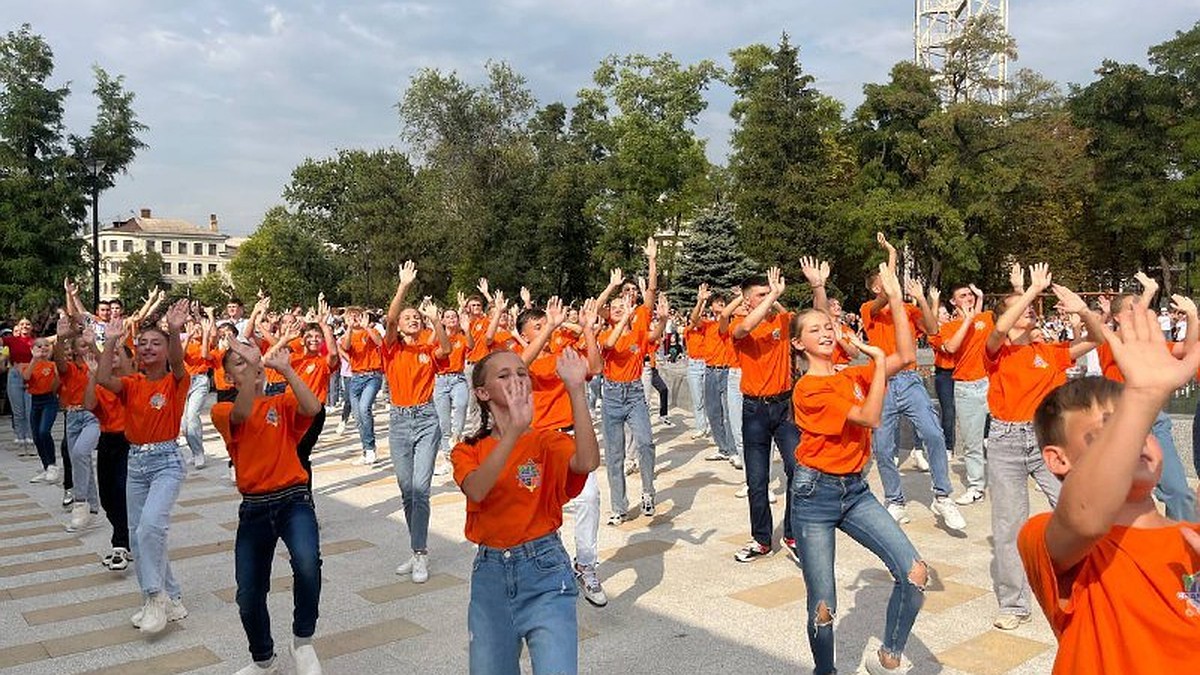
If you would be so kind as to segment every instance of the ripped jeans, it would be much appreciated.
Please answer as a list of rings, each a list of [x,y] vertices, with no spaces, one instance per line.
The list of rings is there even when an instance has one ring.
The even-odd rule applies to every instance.
[[[886,610],[885,627],[882,637],[883,649],[896,657],[902,653],[918,613],[923,605],[926,570],[917,568],[921,560],[911,542],[872,492],[862,474],[842,475],[828,474],[801,464],[796,466],[792,487],[792,528],[807,590],[807,613],[806,632],[815,663],[814,674],[836,673],[833,619],[837,610],[836,586],[834,568],[836,529],[840,529],[871,551],[884,562],[893,579],[893,588]],[[822,609],[828,609],[828,616],[823,616]]]

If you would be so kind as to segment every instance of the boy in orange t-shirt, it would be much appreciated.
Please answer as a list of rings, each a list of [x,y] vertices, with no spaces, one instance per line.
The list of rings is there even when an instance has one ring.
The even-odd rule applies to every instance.
[[[25,391],[31,396],[30,421],[34,442],[43,470],[30,479],[30,483],[58,483],[63,477],[56,460],[54,439],[52,433],[59,409],[59,399],[57,393],[59,382],[58,372],[54,362],[51,358],[52,346],[48,338],[40,337],[33,340],[31,361],[17,367],[24,381]]]
[[[1035,412],[1034,424],[1047,468],[1062,480],[1061,496],[1053,512],[1034,516],[1019,533],[1018,546],[1031,587],[1060,643],[1053,672],[1057,675],[1073,673],[1134,675],[1195,672],[1200,634],[1200,534],[1195,524],[1176,522],[1160,514],[1151,496],[1162,469],[1162,450],[1150,431],[1155,419],[1175,390],[1187,383],[1200,365],[1200,347],[1192,345],[1179,360],[1168,351],[1153,311],[1139,304],[1119,328],[1119,336],[1104,328],[1103,334],[1126,378],[1125,385],[1093,376],[1071,381],[1048,394]]]
[[[556,370],[569,397],[575,435],[532,428],[535,409],[531,382],[523,359],[510,352],[495,352],[476,365],[471,387],[481,406],[482,425],[478,434],[457,445],[452,454],[455,479],[467,499],[465,535],[478,545],[471,578],[468,617],[470,671],[517,673],[524,640],[535,672],[578,673],[577,593],[569,557],[559,538],[563,506],[582,491],[588,477],[599,465],[599,450],[588,407],[585,387],[588,365],[569,348],[556,359]],[[517,588],[515,600],[509,591]]]
[[[715,447],[711,453],[704,458],[708,461],[728,461],[740,470],[743,465],[742,457],[738,454],[730,422],[731,418],[727,393],[730,367],[735,363],[736,357],[729,331],[721,333],[719,318],[727,307],[726,295],[711,292],[707,284],[701,284],[697,290],[697,299],[689,317],[689,330],[697,330],[703,339],[705,364],[703,400],[705,414]],[[704,317],[705,310],[711,310],[713,317]]]
[[[322,405],[292,366],[287,350],[273,350],[261,362],[257,348],[235,341],[224,359],[224,369],[239,391],[234,401],[215,404],[211,412],[213,424],[224,438],[236,471],[237,485],[243,499],[238,511],[238,525],[235,542],[235,568],[238,609],[254,663],[238,672],[249,674],[278,672],[267,602],[271,570],[278,541],[282,539],[288,551],[293,575],[293,636],[291,651],[298,674],[314,675],[322,671],[312,643],[318,612],[321,585],[319,532],[308,483],[309,476],[294,450]],[[283,375],[289,391],[276,395],[266,395],[264,365]]]

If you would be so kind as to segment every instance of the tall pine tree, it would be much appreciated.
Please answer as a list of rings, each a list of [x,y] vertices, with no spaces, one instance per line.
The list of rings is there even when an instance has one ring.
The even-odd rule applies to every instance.
[[[754,263],[743,253],[739,244],[738,227],[731,207],[725,204],[718,204],[702,212],[690,226],[690,233],[683,246],[681,255],[678,260],[675,278],[668,293],[672,306],[686,311],[695,301],[696,288],[702,283],[708,284],[713,290],[723,292],[738,286],[756,271]]]

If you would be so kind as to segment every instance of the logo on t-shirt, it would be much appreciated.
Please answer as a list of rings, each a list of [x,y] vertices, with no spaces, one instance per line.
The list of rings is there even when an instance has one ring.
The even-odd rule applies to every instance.
[[[861,402],[861,401],[865,400],[865,395],[862,389],[858,383],[854,383],[854,395],[856,400]]]
[[[279,423],[279,416],[276,408],[273,406],[268,409],[266,414],[265,419],[268,424],[272,426],[277,427]]]
[[[629,350],[631,354],[636,354],[639,352],[639,348],[637,344],[636,343],[631,345],[630,346]]]
[[[980,320],[977,320],[974,324],[974,329],[977,330],[983,330],[985,327],[986,323]]]
[[[418,355],[418,363],[425,364],[429,363],[429,359],[428,354],[422,353]]]
[[[540,466],[532,459],[530,459],[517,467],[517,478],[521,486],[532,492],[540,487],[541,477]]]
[[[151,396],[149,403],[154,410],[162,410],[165,406],[166,402],[166,398],[160,391]]]
[[[1177,595],[1178,598],[1185,601],[1186,605],[1186,615],[1190,617],[1200,615],[1200,570],[1191,574],[1184,574],[1182,578],[1184,590]]]
[[[1041,369],[1049,368],[1049,364],[1043,359],[1041,355],[1035,355],[1033,362],[1033,367]]]
[[[775,328],[771,334],[771,339],[777,341],[781,339],[781,331],[779,328]]]
[[[306,374],[311,374],[315,372],[316,368],[315,363],[309,363],[305,369]]]

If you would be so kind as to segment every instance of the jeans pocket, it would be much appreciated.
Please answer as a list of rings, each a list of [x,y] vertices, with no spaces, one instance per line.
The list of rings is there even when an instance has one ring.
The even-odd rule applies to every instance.
[[[815,469],[802,465],[797,465],[794,471],[792,489],[793,499],[806,499],[811,497],[815,491],[817,487],[820,472]]]
[[[563,548],[559,547],[541,552],[534,559],[534,563],[538,570],[544,572],[549,572],[568,569],[570,565],[570,560]]]

